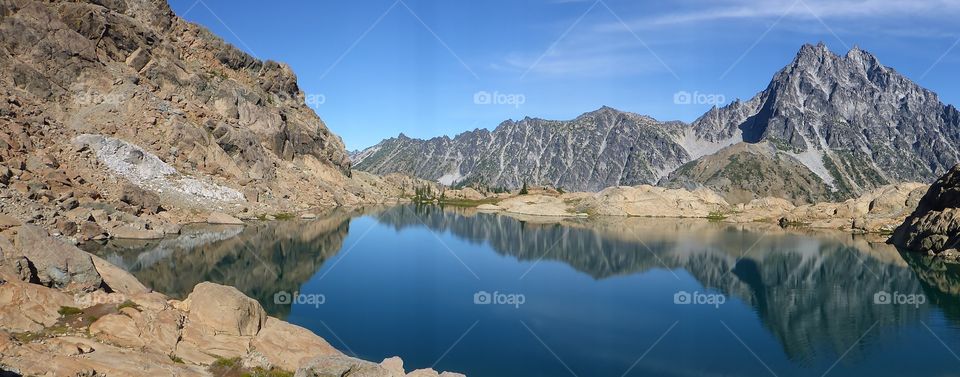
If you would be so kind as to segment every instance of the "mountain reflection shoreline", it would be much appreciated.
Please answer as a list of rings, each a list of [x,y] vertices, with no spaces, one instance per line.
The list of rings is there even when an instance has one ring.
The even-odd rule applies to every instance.
[[[802,365],[819,357],[837,357],[848,351],[854,359],[863,348],[847,349],[862,337],[878,337],[906,326],[918,326],[935,311],[941,311],[953,326],[960,322],[960,273],[952,266],[938,265],[925,255],[903,254],[877,236],[799,229],[784,229],[764,224],[731,224],[694,219],[626,218],[571,219],[555,222],[482,213],[468,208],[405,205],[390,207],[329,211],[310,221],[253,222],[245,227],[187,227],[179,237],[147,242],[113,242],[92,246],[88,250],[131,272],[148,287],[179,299],[185,298],[194,285],[205,280],[230,285],[258,300],[269,314],[283,318],[290,314],[291,306],[274,303],[275,292],[296,291],[342,251],[353,220],[364,216],[397,231],[424,228],[476,244],[486,244],[496,253],[522,262],[547,261],[561,262],[596,281],[664,269],[689,274],[706,289],[715,290],[749,305],[767,330],[778,340],[789,360]],[[921,293],[930,298],[920,307],[876,304],[873,296],[879,292]]]

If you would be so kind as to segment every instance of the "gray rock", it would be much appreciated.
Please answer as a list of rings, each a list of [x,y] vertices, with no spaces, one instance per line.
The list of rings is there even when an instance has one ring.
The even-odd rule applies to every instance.
[[[125,203],[139,207],[143,213],[152,214],[158,213],[161,208],[161,200],[159,195],[153,192],[147,191],[131,184],[125,184],[123,188],[120,200]]]
[[[295,377],[327,377],[340,376],[363,377],[394,377],[391,371],[378,364],[342,355],[331,355],[316,358],[308,362],[296,371]]]
[[[41,284],[71,291],[92,291],[100,287],[102,280],[93,263],[90,255],[74,246],[49,236],[44,230],[31,225],[24,225],[19,228],[16,247],[20,254],[28,259],[36,270],[37,278]]]
[[[889,242],[906,249],[913,251],[939,254],[960,246],[960,165],[956,165],[945,175],[935,182],[921,199],[916,209],[895,231]]]

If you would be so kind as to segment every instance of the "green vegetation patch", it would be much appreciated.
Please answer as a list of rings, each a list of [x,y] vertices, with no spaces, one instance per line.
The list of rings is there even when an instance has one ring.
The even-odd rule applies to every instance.
[[[63,316],[67,316],[76,315],[83,313],[83,310],[75,307],[66,306],[62,306],[58,309],[58,313]]]

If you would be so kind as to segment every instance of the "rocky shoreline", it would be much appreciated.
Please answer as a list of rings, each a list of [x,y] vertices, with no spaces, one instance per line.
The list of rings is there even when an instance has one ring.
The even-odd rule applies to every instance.
[[[396,357],[373,363],[346,356],[321,338],[308,330],[268,316],[260,304],[234,288],[207,282],[197,284],[185,300],[175,300],[147,288],[127,272],[48,234],[34,225],[7,223],[0,234],[0,250],[3,254],[0,275],[0,370],[26,375],[114,376],[119,375],[225,375],[225,371],[275,376],[292,375],[300,376],[359,375],[392,377],[405,376],[463,376],[459,374],[423,369],[405,373],[402,360]]]
[[[720,196],[707,189],[688,190],[670,189],[647,185],[612,187],[596,193],[561,193],[551,190],[534,190],[526,195],[506,196],[481,196],[465,194],[461,190],[445,193],[445,197],[470,197],[477,201],[479,210],[548,221],[552,219],[578,217],[655,217],[700,218],[733,223],[750,223],[759,222],[791,226],[827,229],[838,229],[852,232],[889,234],[893,232],[916,207],[929,185],[919,183],[904,183],[880,187],[857,198],[838,203],[827,202],[814,204],[796,205],[787,200],[779,198],[763,198],[740,204],[730,204]]]

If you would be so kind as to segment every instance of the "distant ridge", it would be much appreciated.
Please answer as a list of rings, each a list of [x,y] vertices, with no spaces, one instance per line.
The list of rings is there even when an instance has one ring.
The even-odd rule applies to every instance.
[[[889,183],[912,181],[931,182],[960,160],[960,114],[955,107],[941,103],[937,95],[882,64],[875,56],[855,46],[844,57],[833,53],[822,44],[802,46],[793,61],[775,75],[767,87],[751,99],[712,109],[691,124],[658,121],[652,118],[605,107],[565,122],[532,118],[501,123],[496,129],[465,132],[453,138],[414,139],[399,135],[352,155],[356,169],[382,174],[400,172],[448,184],[481,184],[493,187],[519,188],[524,183],[590,191],[617,185],[658,184],[674,187],[710,187],[736,202],[771,195],[802,202],[845,199]],[[741,143],[758,145],[753,148],[741,147]]]

